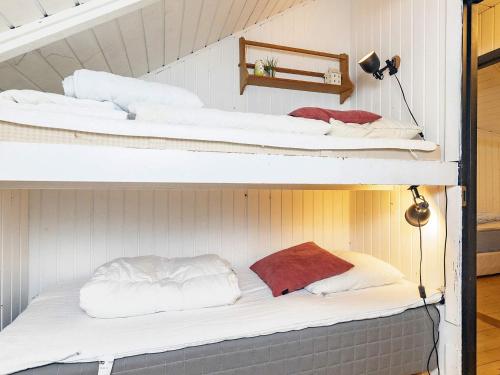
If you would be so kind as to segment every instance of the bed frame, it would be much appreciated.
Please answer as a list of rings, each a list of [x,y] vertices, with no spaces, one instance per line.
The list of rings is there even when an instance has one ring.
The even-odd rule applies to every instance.
[[[417,374],[425,371],[428,358],[433,346],[432,337],[432,325],[424,307],[419,307],[393,316],[342,323],[326,327],[311,328],[269,335],[234,340],[160,353],[139,355],[115,360],[112,374],[157,375],[239,375],[332,374],[353,375],[362,373],[372,375],[406,375]],[[87,375],[94,375],[98,373],[98,362],[93,363],[53,364],[15,373],[19,375],[41,375],[48,374],[68,375],[72,374]],[[439,319],[436,310],[431,304],[429,311],[435,320]],[[431,363],[432,370],[437,366],[433,356]]]
[[[500,229],[482,229],[478,228],[477,235],[477,245],[476,243],[477,251],[477,276],[486,276],[500,273]]]

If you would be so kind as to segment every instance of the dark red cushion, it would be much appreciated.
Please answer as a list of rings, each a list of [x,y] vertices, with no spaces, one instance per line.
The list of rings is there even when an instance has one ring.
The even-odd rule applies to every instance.
[[[344,273],[353,267],[352,263],[347,262],[323,249],[313,242],[307,242],[272,254],[254,263],[250,268],[269,286],[272,291],[273,296],[278,296],[301,289],[310,284],[316,281]]]
[[[327,122],[332,118],[336,120],[348,123],[364,124],[373,122],[383,117],[381,116],[370,112],[359,110],[340,111],[314,107],[304,107],[293,111],[288,115],[295,117],[302,117],[304,118],[321,120]]]

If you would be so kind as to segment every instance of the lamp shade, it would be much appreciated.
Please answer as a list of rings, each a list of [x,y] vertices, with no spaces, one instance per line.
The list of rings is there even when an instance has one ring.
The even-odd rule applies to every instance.
[[[380,67],[380,60],[376,53],[372,51],[360,60],[359,61],[358,63],[363,70],[367,73],[372,74],[374,74],[379,71]]]
[[[426,225],[430,218],[431,212],[429,208],[429,204],[425,201],[413,204],[406,210],[405,214],[405,218],[407,222],[411,225],[416,227],[420,227]]]

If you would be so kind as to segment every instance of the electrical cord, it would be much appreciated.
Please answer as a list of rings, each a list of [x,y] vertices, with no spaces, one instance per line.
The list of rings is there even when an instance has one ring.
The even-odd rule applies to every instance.
[[[443,285],[445,291],[446,289],[447,283],[446,262],[447,247],[448,229],[448,199],[447,188],[445,185],[444,189],[445,199],[445,234],[444,241],[443,262],[443,278],[444,276]]]
[[[422,231],[420,223],[420,219],[421,218],[417,217],[418,222],[419,236],[419,248],[420,252],[419,273],[419,294],[423,301],[426,312],[428,316],[432,323],[432,331],[433,347],[429,355],[427,362],[427,367],[426,367],[428,375],[431,375],[430,368],[430,364],[434,351],[436,355],[436,360],[438,372],[438,375],[440,375],[439,356],[438,350],[439,338],[439,330],[440,314],[436,306],[434,306],[438,313],[437,330],[437,335],[436,332],[436,323],[434,319],[430,313],[429,308],[426,302],[426,297],[425,288],[422,282],[422,268],[423,256],[422,235]]]
[[[420,127],[420,126],[412,112],[406,98],[404,90],[400,81],[396,73],[394,76],[396,79],[398,84],[401,91],[402,97],[409,112],[412,118],[416,125]],[[423,133],[420,133],[421,137],[424,138],[424,137]]]

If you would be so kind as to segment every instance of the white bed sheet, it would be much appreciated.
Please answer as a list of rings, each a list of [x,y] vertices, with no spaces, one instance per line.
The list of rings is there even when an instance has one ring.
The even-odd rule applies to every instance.
[[[5,106],[0,108],[0,120],[8,122],[38,127],[79,131],[92,133],[142,137],[152,137],[191,140],[209,141],[294,149],[313,150],[355,150],[388,149],[424,151],[433,151],[438,147],[433,142],[420,140],[357,138],[337,137],[297,134],[212,127],[208,128],[183,125],[125,120],[103,119],[96,117],[37,111],[20,110]]]
[[[325,297],[313,295],[303,290],[273,299],[269,289],[252,271],[245,269],[238,272],[242,297],[235,305],[180,312],[168,312],[138,317],[115,319],[97,319],[87,316],[78,306],[78,290],[81,282],[59,287],[36,298],[20,316],[0,334],[0,374],[9,373],[54,362],[88,362],[177,349],[240,338],[335,324],[341,322],[389,316],[400,313],[410,308],[421,306],[422,302],[418,295],[416,284],[405,281],[387,286],[333,294]],[[436,291],[429,291],[428,303],[438,302],[442,296]]]

